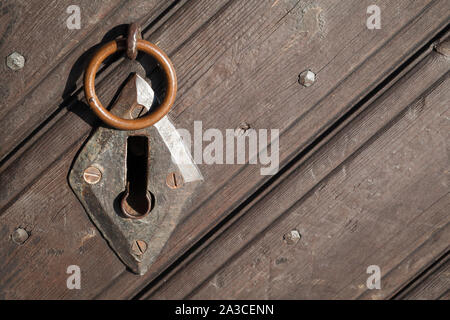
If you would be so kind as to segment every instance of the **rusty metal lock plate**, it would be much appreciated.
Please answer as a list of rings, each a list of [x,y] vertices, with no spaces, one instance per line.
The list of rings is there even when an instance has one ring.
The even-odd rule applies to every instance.
[[[190,156],[174,126],[167,116],[151,127],[134,131],[124,131],[103,127],[99,127],[81,150],[74,164],[69,176],[70,185],[86,210],[88,214],[119,258],[134,272],[142,275],[156,259],[182,217],[183,209],[188,206],[193,193],[202,181],[203,177]],[[137,116],[147,101],[153,99],[153,92],[146,82],[135,74],[126,84],[111,111],[121,117],[130,119]],[[145,209],[139,210],[139,203],[129,203],[141,215],[134,219],[124,214],[122,202],[128,184],[134,184],[134,189],[145,187],[151,202],[150,212],[145,215]],[[130,209],[131,216],[136,212]],[[130,157],[135,157],[134,161],[130,161]]]

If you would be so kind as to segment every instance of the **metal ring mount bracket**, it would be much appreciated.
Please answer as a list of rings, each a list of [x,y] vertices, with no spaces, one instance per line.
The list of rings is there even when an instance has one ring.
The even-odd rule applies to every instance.
[[[118,257],[135,273],[144,274],[160,253],[178,224],[182,220],[184,210],[191,200],[194,193],[203,181],[203,177],[183,143],[182,138],[166,114],[174,103],[177,87],[175,71],[168,57],[156,46],[141,39],[138,24],[132,24],[129,29],[128,37],[105,44],[93,57],[85,73],[85,93],[90,106],[96,115],[110,126],[98,126],[76,157],[69,176],[69,183],[89,216]],[[167,88],[163,102],[155,110],[152,103],[157,100],[150,85],[136,73],[128,79],[111,108],[113,114],[104,108],[95,93],[95,74],[104,60],[113,53],[122,51],[127,58],[133,60],[136,56],[139,49],[153,57],[165,73]],[[141,107],[151,110],[141,118],[134,110],[142,111]],[[141,66],[136,66],[142,74],[145,69]],[[143,95],[151,98],[145,99],[137,99]],[[179,161],[174,162],[174,154]]]
[[[177,80],[175,71],[172,63],[165,53],[155,45],[145,40],[140,39],[136,39],[136,46],[137,50],[145,52],[154,58],[163,70],[166,78],[167,86],[165,97],[161,104],[155,110],[140,118],[134,119],[126,119],[118,117],[106,110],[98,98],[95,91],[95,79],[96,73],[104,60],[111,55],[119,51],[128,49],[127,39],[121,39],[119,40],[114,40],[106,44],[97,51],[90,62],[86,70],[84,80],[84,85],[85,95],[89,105],[95,114],[105,123],[111,127],[122,130],[139,130],[153,125],[166,115],[174,103],[177,89]]]
[[[132,60],[135,60],[137,56],[138,52],[137,47],[137,41],[141,39],[142,39],[140,28],[138,23],[131,23],[129,27],[127,39],[127,49],[126,53],[128,58]]]

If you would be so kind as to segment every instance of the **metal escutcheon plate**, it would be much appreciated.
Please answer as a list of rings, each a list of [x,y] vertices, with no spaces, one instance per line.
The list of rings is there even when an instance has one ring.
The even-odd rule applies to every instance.
[[[158,256],[182,217],[184,208],[188,206],[192,195],[203,179],[201,173],[193,163],[185,163],[181,166],[176,164],[172,157],[175,149],[182,150],[182,141],[169,119],[165,117],[158,124],[145,129],[134,131],[122,131],[103,127],[99,127],[80,152],[69,175],[69,182],[76,195],[95,224],[119,258],[134,272],[143,275]],[[147,184],[153,200],[153,207],[149,214],[140,219],[132,219],[125,217],[122,213],[120,205],[121,198],[126,187],[127,177],[127,142],[129,136],[144,136],[148,138],[148,165]],[[99,170],[101,176],[93,179],[85,179],[84,175],[87,168],[95,168]],[[182,182],[178,181],[176,187],[167,182],[172,173],[176,177],[183,177]],[[116,112],[125,117],[130,114],[129,109],[120,111],[121,107],[114,107]]]

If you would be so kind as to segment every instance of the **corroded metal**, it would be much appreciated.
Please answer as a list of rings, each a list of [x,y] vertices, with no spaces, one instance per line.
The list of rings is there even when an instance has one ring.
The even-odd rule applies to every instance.
[[[26,242],[29,237],[29,235],[27,231],[25,229],[21,228],[17,228],[13,233],[11,236],[11,239],[17,244],[22,244]]]
[[[140,27],[138,23],[131,23],[129,27],[127,39],[127,57],[132,60],[135,60],[137,56],[138,52],[137,47],[137,41],[141,39],[142,39],[142,37]]]
[[[84,172],[83,173],[83,177],[86,183],[93,184],[95,184],[99,182],[101,178],[101,171],[97,168],[93,166],[89,166],[91,167],[86,168]]]
[[[98,128],[78,155],[69,176],[70,185],[81,202],[89,215],[109,244],[123,262],[135,273],[144,274],[159,254],[182,217],[184,208],[188,205],[192,194],[201,182],[202,176],[194,170],[188,171],[172,161],[172,155],[165,141],[167,137],[167,130],[160,134],[161,128],[156,126],[152,126],[147,128],[133,131],[124,131],[103,127]],[[138,219],[133,219],[124,215],[121,206],[127,186],[127,141],[130,136],[142,136],[148,138],[148,153],[147,186],[152,203],[152,207],[149,213]],[[125,119],[131,119],[130,111],[138,105],[137,76],[133,75],[129,80],[111,111]],[[181,174],[187,172],[183,185],[175,189],[168,188],[166,182],[168,174],[174,172]],[[98,168],[101,172],[101,179],[95,184],[87,183],[82,175],[88,167]]]
[[[167,175],[166,182],[168,187],[172,189],[176,189],[182,187],[184,183],[182,176],[177,172],[171,172]]]
[[[300,74],[299,77],[299,83],[305,87],[309,87],[315,83],[316,77],[315,73],[310,70],[306,70]]]

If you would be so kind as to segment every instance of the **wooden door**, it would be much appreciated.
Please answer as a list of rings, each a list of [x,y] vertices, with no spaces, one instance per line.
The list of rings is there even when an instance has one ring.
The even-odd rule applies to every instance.
[[[0,2],[0,52],[4,60],[0,85],[0,299],[249,299],[449,299],[448,253],[450,241],[449,154],[450,113],[448,21],[450,17],[450,4],[444,0],[375,1],[381,18],[379,26],[373,24],[373,1],[209,0],[153,1],[79,1],[75,10],[71,1],[5,1]],[[235,129],[243,135],[252,130],[273,129],[279,130],[279,169],[273,174],[261,175],[262,163],[199,164],[204,180],[183,212],[183,217],[159,257],[143,277],[130,272],[110,248],[69,186],[68,176],[75,157],[100,122],[88,108],[83,91],[83,71],[99,45],[126,34],[127,23],[141,22],[144,38],[162,48],[173,61],[178,77],[178,97],[168,116],[177,128],[184,128],[193,134],[195,121],[201,121],[204,129]],[[97,74],[96,91],[103,101],[112,101],[131,70],[125,58],[109,62]],[[80,266],[81,289],[70,289],[66,286],[68,265]],[[379,266],[381,289],[368,287],[371,266]],[[159,70],[149,70],[155,87],[164,87]],[[307,87],[300,76],[309,70],[316,77]],[[79,28],[72,23],[78,9],[80,14]]]

